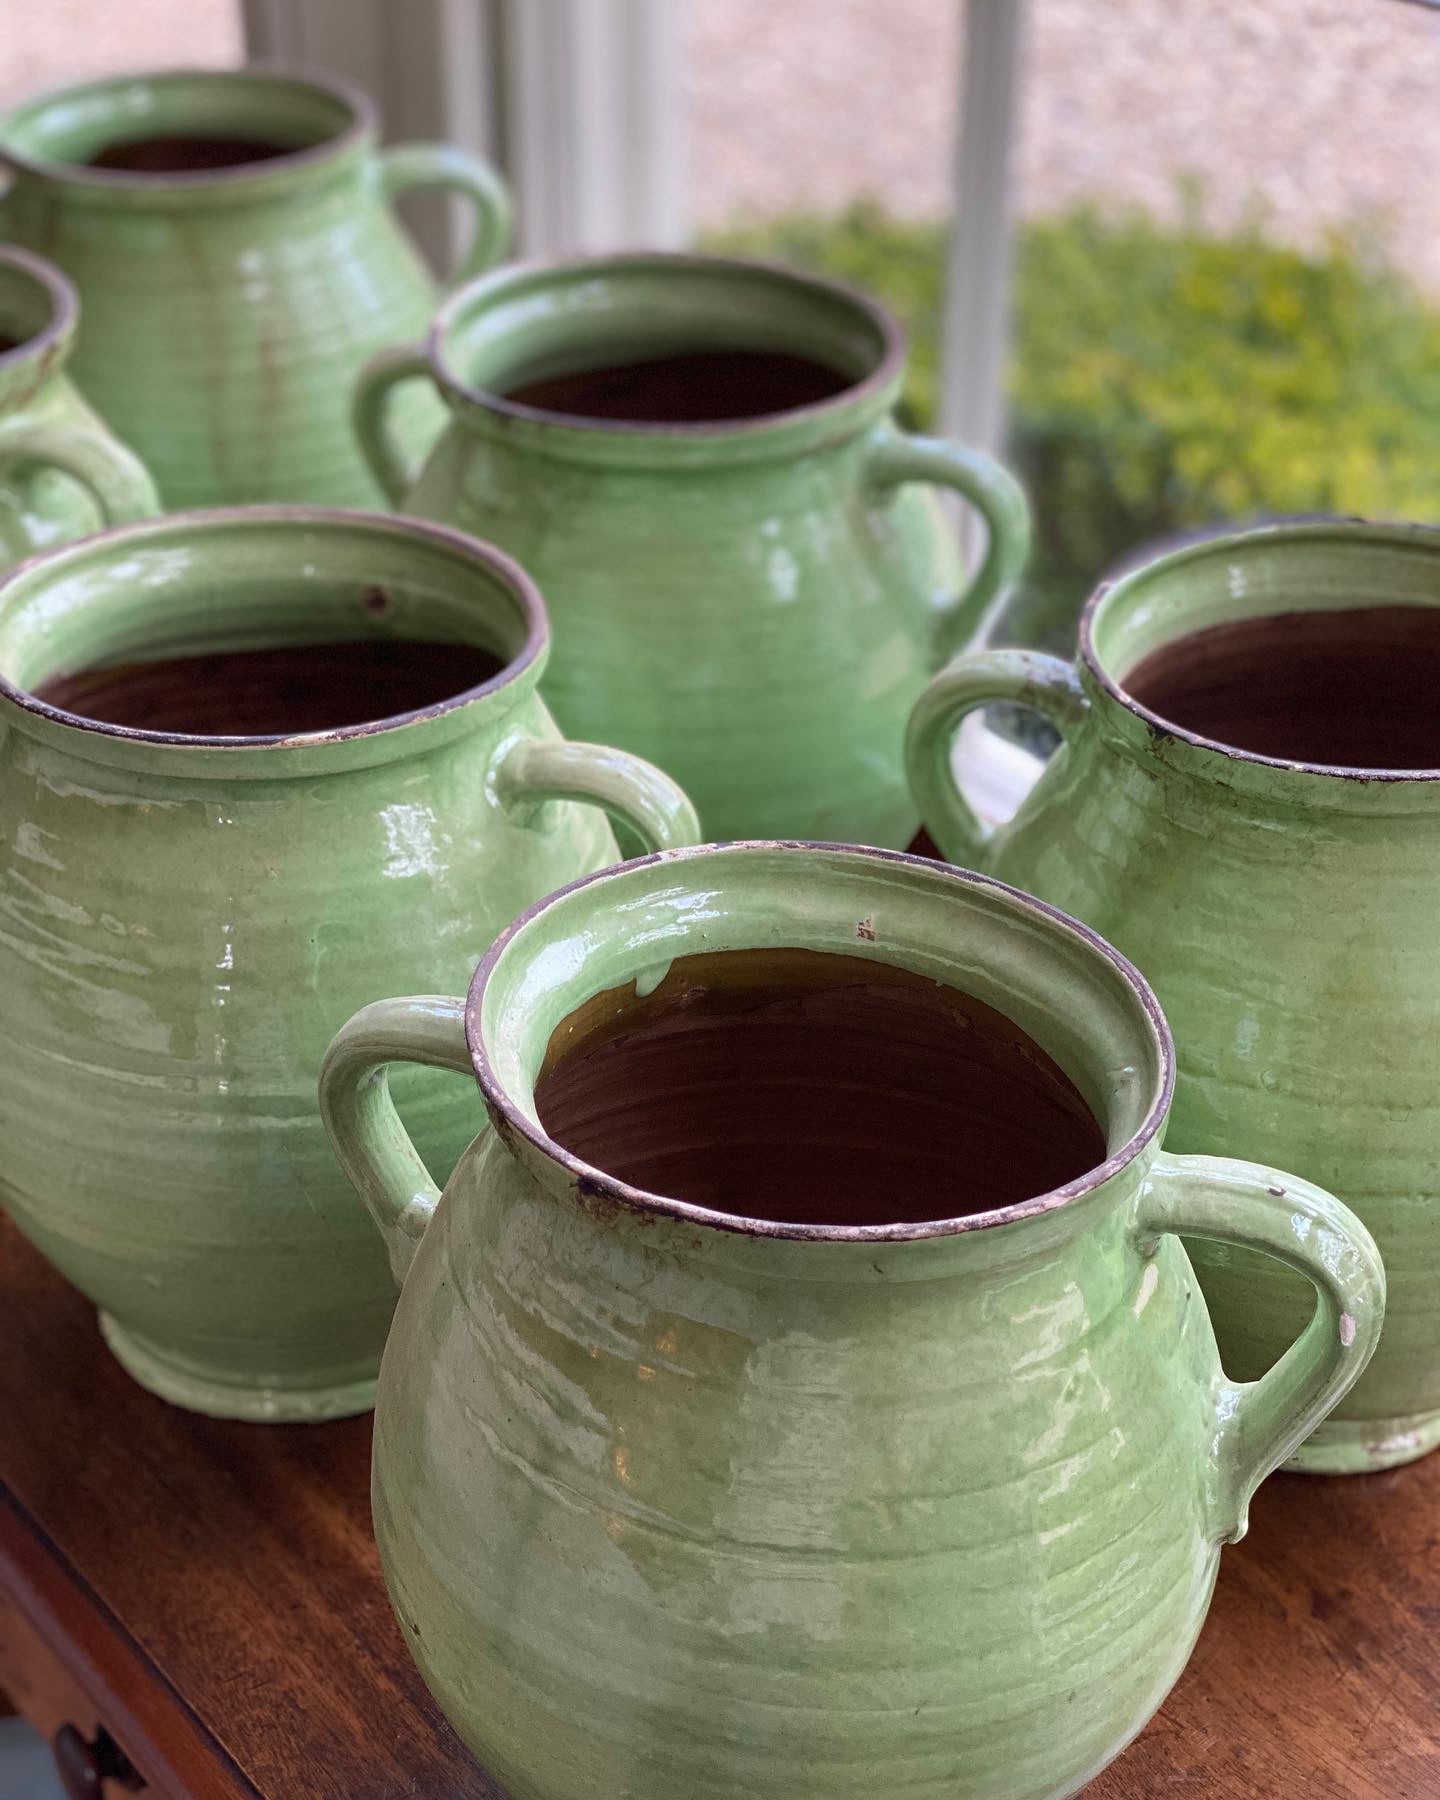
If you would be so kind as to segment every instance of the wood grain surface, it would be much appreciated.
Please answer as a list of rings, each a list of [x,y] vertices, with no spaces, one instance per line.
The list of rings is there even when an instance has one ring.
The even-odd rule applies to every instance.
[[[0,1594],[0,1681],[24,1707],[27,1687],[9,1673],[23,1631],[36,1628],[92,1701],[86,1729],[102,1721],[160,1792],[217,1800],[504,1800],[439,1717],[408,1657],[389,1610],[368,1523],[368,1418],[315,1427],[230,1425],[186,1415],[142,1393],[104,1351],[91,1309],[0,1222]],[[1407,1469],[1364,1479],[1273,1478],[1258,1494],[1247,1541],[1225,1552],[1213,1611],[1185,1677],[1136,1744],[1086,1791],[1097,1800],[1420,1800],[1440,1796],[1440,1455]],[[5,1631],[16,1607],[29,1625]]]

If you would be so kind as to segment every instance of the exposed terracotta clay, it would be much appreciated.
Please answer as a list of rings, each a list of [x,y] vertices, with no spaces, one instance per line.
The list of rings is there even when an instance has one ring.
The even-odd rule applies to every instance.
[[[205,736],[283,736],[362,724],[434,705],[493,678],[504,666],[496,657],[473,645],[397,639],[375,639],[200,655],[128,663],[58,676],[36,687],[36,696],[50,705],[106,723],[153,731]]]
[[[1289,612],[1214,626],[1180,638],[1145,657],[1125,678],[1124,688],[1146,708],[1190,731],[1255,754],[1332,766],[1395,769],[1440,768],[1440,727],[1434,699],[1440,688],[1440,608],[1392,605],[1326,611]]]
[[[766,416],[819,403],[853,386],[850,379],[816,360],[786,353],[754,350],[708,350],[580,370],[508,388],[505,399],[558,414],[642,423],[690,423]]]
[[[540,1120],[551,1137],[585,1161],[635,1186],[736,1215],[787,1222],[856,1225],[953,1217],[1008,1205],[1054,1189],[1105,1161],[1104,1138],[1074,1085],[1030,1037],[999,1012],[970,996],[909,971],[859,957],[787,949],[698,954],[677,960],[654,990],[641,997],[633,984],[598,994],[553,1033],[535,1093]]]

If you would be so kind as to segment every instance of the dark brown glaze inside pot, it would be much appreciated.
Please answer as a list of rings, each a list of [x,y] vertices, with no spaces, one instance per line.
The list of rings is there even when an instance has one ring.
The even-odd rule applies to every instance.
[[[184,656],[96,668],[54,677],[35,688],[36,697],[54,707],[101,722],[149,731],[202,736],[286,736],[358,725],[432,706],[494,678],[505,665],[485,650],[469,644],[397,639],[373,639]]]
[[[256,164],[293,154],[295,147],[265,140],[197,135],[159,135],[111,143],[87,159],[87,166],[99,169],[158,174],[190,173]]]
[[[17,338],[7,334],[0,334],[0,355],[4,355],[20,347],[30,340],[22,338]]]
[[[718,952],[677,959],[656,989],[641,998],[632,985],[598,994],[553,1033],[535,1093],[538,1115],[549,1137],[586,1162],[635,1187],[733,1215],[792,1224],[862,1226],[960,1217],[1024,1201],[1080,1177],[1106,1159],[1104,1138],[1074,1084],[1025,1032],[985,1003],[914,973],[857,957],[786,949]]]
[[[760,417],[817,404],[846,390],[853,382],[824,363],[789,353],[754,350],[717,350],[687,353],[586,369],[508,387],[502,396],[512,402],[564,416],[636,423],[699,423]]]
[[[1175,640],[1143,659],[1124,679],[1125,690],[1149,710],[1186,730],[1252,754],[1330,766],[1392,770],[1440,768],[1440,609],[1397,605],[1329,611],[1290,612],[1215,626]]]

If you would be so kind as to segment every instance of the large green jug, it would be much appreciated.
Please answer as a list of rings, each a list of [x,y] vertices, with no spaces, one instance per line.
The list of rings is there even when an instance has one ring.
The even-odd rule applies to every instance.
[[[321,1083],[332,1138],[405,1278],[376,1397],[373,1497],[377,1539],[401,1630],[443,1710],[514,1800],[1046,1800],[1075,1792],[1138,1732],[1180,1673],[1206,1613],[1222,1544],[1242,1534],[1251,1491],[1353,1382],[1379,1335],[1385,1279],[1372,1241],[1343,1205],[1305,1182],[1257,1165],[1163,1151],[1174,1051],[1156,1001],[1132,966],[1086,929],[1006,886],[916,858],[846,847],[748,844],[654,856],[581,881],[532,908],[487,952],[464,1003],[435,995],[368,1006],[335,1039]],[[1252,1385],[1223,1376],[1180,1231],[1255,1247],[1307,1277],[1313,1315],[1283,1359]],[[623,1178],[548,1132],[536,1088],[587,1044],[601,1062],[642,1017],[659,1052],[598,1111],[572,1086],[567,1124],[648,1167],[683,1165],[713,1200]],[[491,1119],[439,1196],[386,1099],[384,1070],[414,1060],[476,1077]],[[1052,1059],[1095,1137],[1096,1163],[1039,1192],[1023,1176],[1058,1115],[1034,1084]],[[794,1048],[801,1005],[849,1006],[858,994],[866,1029],[819,1039],[830,1080]],[[907,1046],[940,1005],[962,1017],[954,1081],[917,1066]],[[802,970],[806,991],[762,1012],[724,983],[737,966]]]
[[[0,581],[0,1200],[29,1238],[99,1307],[109,1345],[144,1386],[181,1405],[226,1417],[312,1420],[368,1407],[394,1298],[383,1254],[332,1162],[314,1103],[315,1072],[332,1033],[364,998],[389,985],[450,988],[519,907],[618,856],[606,810],[655,847],[694,841],[694,811],[661,772],[616,750],[562,740],[536,690],[550,643],[539,593],[505,557],[444,528],[372,515],[258,507],[176,515],[92,537],[28,562]],[[328,658],[373,646],[375,669],[439,645],[428,701],[374,717],[339,679],[324,697],[348,724],[249,727],[246,712],[269,692],[246,663],[215,674],[204,659],[239,653],[284,657],[283,707],[314,688]],[[457,1085],[424,1077],[406,1112],[431,1154],[454,1157],[475,1128]],[[447,656],[496,671],[475,686],[444,684]],[[195,729],[201,703],[222,728]],[[132,711],[115,715],[116,692],[132,695]]]
[[[1078,915],[1115,942],[1152,980],[1176,1031],[1182,1059],[1171,1141],[1188,1153],[1230,1147],[1303,1168],[1352,1205],[1374,1233],[1389,1266],[1391,1301],[1384,1338],[1368,1373],[1292,1461],[1308,1472],[1366,1471],[1411,1460],[1440,1444],[1440,1087],[1440,770],[1353,768],[1255,754],[1192,732],[1142,706],[1126,684],[1150,653],[1212,627],[1365,607],[1440,607],[1440,535],[1420,528],[1335,522],[1284,525],[1206,541],[1163,556],[1097,592],[1083,615],[1077,664],[1011,649],[963,657],[937,677],[915,711],[908,748],[914,790],[932,837],[948,858],[987,869]],[[1012,821],[996,829],[979,824],[952,774],[951,742],[968,713],[1000,700],[1038,708],[1065,740]],[[1304,1283],[1242,1250],[1199,1243],[1191,1248],[1229,1370],[1242,1378],[1263,1369],[1285,1345],[1308,1305]],[[1272,630],[1272,657],[1286,658],[1284,626]]]
[[[979,631],[1025,560],[1029,520],[1020,488],[992,459],[954,443],[908,435],[893,422],[906,356],[901,329],[879,305],[849,290],[778,268],[708,257],[636,254],[508,268],[469,286],[441,311],[425,348],[400,349],[373,364],[356,394],[359,433],[391,500],[405,511],[458,524],[500,544],[541,582],[556,623],[556,648],[544,692],[564,730],[617,743],[666,767],[692,795],[709,838],[800,836],[904,846],[917,824],[902,765],[904,721],[929,672]],[[665,418],[576,414],[512,398],[514,389],[639,361],[657,371]],[[987,550],[968,585],[959,572],[952,536],[926,485],[953,489],[980,510],[990,531]],[[406,444],[389,411],[412,397],[417,378],[444,395],[452,420],[427,463]]]
[[[463,194],[475,216],[474,238],[458,274],[467,276],[497,260],[508,238],[508,210],[502,186],[483,162],[447,144],[378,148],[375,112],[367,97],[337,79],[244,70],[167,71],[110,77],[19,104],[0,117],[0,169],[10,180],[0,208],[0,235],[51,258],[78,288],[86,321],[71,367],[87,397],[151,469],[167,508],[270,501],[365,507],[381,497],[353,443],[347,413],[349,388],[366,357],[398,335],[420,331],[434,309],[435,285],[392,208],[400,194],[429,186]],[[414,452],[428,448],[444,419],[433,398],[417,391],[403,399],[394,429]]]

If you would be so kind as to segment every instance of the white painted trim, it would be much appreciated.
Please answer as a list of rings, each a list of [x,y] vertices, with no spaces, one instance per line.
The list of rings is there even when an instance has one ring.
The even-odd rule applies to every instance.
[[[245,39],[250,56],[292,68],[328,70],[347,76],[376,99],[386,140],[446,139],[498,161],[501,149],[498,118],[497,0],[347,0],[241,0]],[[449,267],[469,221],[464,202],[422,195],[401,205],[408,222],[439,269]]]
[[[952,770],[979,820],[994,827],[1009,820],[1046,767],[1043,761],[1021,747],[986,728],[980,713],[971,714],[962,724],[951,753]]]
[[[388,139],[444,137],[496,159],[516,191],[520,252],[554,254],[631,245],[674,246],[685,241],[684,80],[687,0],[403,0],[242,0],[247,47],[252,55],[292,66],[331,68],[361,83],[379,103]],[[433,214],[422,234],[436,251],[452,249],[447,217]]]
[[[1004,377],[1009,331],[1010,260],[1013,147],[1019,109],[1026,0],[965,0],[966,28],[954,175],[955,215],[951,234],[944,303],[941,408],[941,428],[971,446],[998,454],[1004,437]]]
[[[505,0],[505,98],[509,173],[515,186],[523,250],[531,255],[632,246],[672,247],[685,241],[684,170],[685,109],[682,81],[686,0]]]

